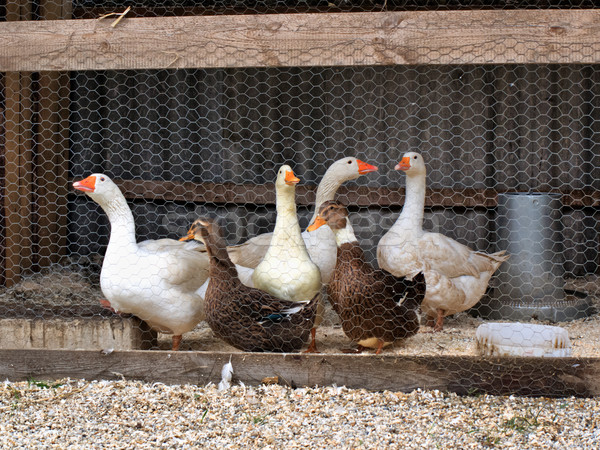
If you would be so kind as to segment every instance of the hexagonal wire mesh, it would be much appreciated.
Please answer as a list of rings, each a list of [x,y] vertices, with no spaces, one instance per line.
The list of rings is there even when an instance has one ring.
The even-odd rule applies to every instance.
[[[384,352],[403,354],[473,354],[476,327],[489,321],[559,321],[578,340],[572,353],[590,357],[600,327],[591,307],[598,299],[598,193],[600,189],[599,122],[599,73],[596,66],[576,64],[492,65],[447,65],[95,71],[3,75],[3,188],[2,259],[5,286],[0,298],[3,318],[30,319],[28,332],[19,327],[25,346],[171,348],[170,334],[185,333],[182,349],[235,351],[226,341],[246,350],[299,350],[306,343],[315,313],[288,301],[307,301],[321,288],[326,309],[317,334],[318,350],[331,353],[355,344],[377,347],[380,342],[401,342]],[[319,2],[215,2],[208,7],[197,2],[77,2],[57,13],[51,2],[38,2],[20,19],[93,18],[130,4],[133,16],[436,9],[421,2],[357,3],[321,6]],[[272,231],[280,219],[277,243],[266,258],[270,264],[265,280],[239,268],[241,277],[269,290],[278,300],[253,291],[233,290],[232,273],[214,265],[213,278],[224,282],[198,294],[209,264],[205,252],[173,242],[138,249],[130,240],[134,228],[137,241],[182,237],[198,216],[218,218],[230,246]],[[349,221],[335,204],[324,211],[347,253],[338,253],[338,272],[320,265],[322,278],[335,280],[322,288],[296,239],[284,235],[295,228],[294,215],[284,210],[295,190],[299,225],[303,231],[314,216],[316,188],[335,161],[354,157],[380,168],[377,172],[329,175],[331,185],[341,184],[337,197],[349,209]],[[113,337],[116,324],[126,320],[131,329],[118,342],[92,341],[86,332],[68,334],[60,323],[57,341],[35,343],[33,328],[48,327],[57,318],[78,319],[82,329],[94,322],[108,323]],[[78,194],[69,183],[99,172],[121,189],[133,214],[134,227],[125,206],[100,208],[90,197]],[[264,242],[230,250],[236,263],[254,268],[270,246]],[[334,258],[333,235],[317,232],[307,246],[314,260]],[[413,314],[422,300],[422,309],[438,329],[447,314],[442,333],[433,334],[425,321],[416,336],[401,330],[414,325]],[[276,179],[285,163],[301,181],[294,189],[281,182],[276,213]],[[115,316],[103,299],[122,312],[139,316],[163,334],[155,341],[145,326],[127,316]],[[209,226],[208,245],[217,262],[224,264],[217,231]],[[365,260],[349,269],[341,259],[361,256],[345,224],[350,223]],[[290,265],[296,272],[307,267],[297,292],[293,280],[281,281]],[[470,2],[448,2],[444,9],[506,7]],[[209,328],[196,304],[202,304],[204,295],[211,298]],[[250,313],[248,303],[269,305],[268,314]],[[563,2],[545,7],[591,7],[588,2]],[[531,347],[526,328],[512,343]],[[424,270],[427,292],[423,301],[417,274]],[[2,13],[12,21],[16,2],[9,1]],[[385,267],[398,278],[371,271],[368,265]],[[485,256],[506,249],[512,256],[506,263],[501,255]],[[530,3],[512,2],[508,8],[536,7]],[[104,260],[102,290],[99,274]],[[283,332],[283,342],[272,337]]]

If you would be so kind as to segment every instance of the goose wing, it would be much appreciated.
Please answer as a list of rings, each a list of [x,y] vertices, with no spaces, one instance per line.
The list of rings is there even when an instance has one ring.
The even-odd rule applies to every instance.
[[[483,272],[493,271],[495,266],[495,260],[489,255],[474,250],[448,237],[438,233],[425,233],[419,240],[419,250],[421,260],[425,261],[430,269],[437,271],[449,278],[454,278],[466,275],[477,277]]]
[[[174,286],[190,285],[190,290],[196,290],[205,282],[208,276],[208,268],[209,262],[207,254],[200,251],[201,247],[191,242],[182,242],[171,239],[161,239],[144,241],[138,244],[141,253],[147,257],[148,264],[153,265],[156,271],[160,273],[164,281]]]

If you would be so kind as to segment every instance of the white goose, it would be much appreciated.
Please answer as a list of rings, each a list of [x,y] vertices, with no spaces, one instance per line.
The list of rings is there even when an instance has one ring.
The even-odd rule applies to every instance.
[[[423,222],[426,190],[426,170],[423,158],[419,153],[409,152],[404,154],[402,159],[394,169],[403,171],[407,174],[406,197],[402,212],[396,222],[378,243],[377,256],[379,266],[397,276],[413,276],[420,271],[424,272],[427,286],[425,299],[422,304],[422,309],[431,319],[435,319],[434,331],[440,331],[443,327],[443,317],[463,311],[475,305],[483,295],[493,274],[508,257],[503,251],[492,254],[475,251],[464,245],[441,234],[424,231],[422,227]]]
[[[270,244],[262,261],[254,270],[252,278],[255,287],[270,293],[274,296],[281,299],[304,303],[310,302],[320,291],[322,284],[321,273],[318,266],[311,259],[307,251],[301,232],[296,212],[295,195],[295,185],[300,181],[294,174],[289,165],[284,165],[279,169],[275,185],[276,189],[276,205],[277,215],[275,227]],[[311,333],[313,338],[308,351],[316,351],[315,337],[316,327],[321,321],[317,319]],[[317,316],[322,318],[322,304],[319,302],[321,313],[317,312]]]
[[[173,335],[171,348],[178,351],[182,334],[193,329],[195,325],[204,319],[204,302],[198,291],[208,276],[208,258],[205,253],[198,251],[199,246],[171,239],[149,240],[137,243],[133,216],[124,196],[115,183],[106,175],[97,173],[73,184],[74,188],[84,192],[103,208],[109,219],[111,227],[109,242],[103,262],[100,279],[101,289],[113,309],[120,312],[132,314],[147,322],[154,330]]]
[[[314,213],[309,225],[314,222],[321,204],[327,201],[333,200],[338,189],[344,182],[356,179],[361,175],[379,170],[378,168],[353,157],[344,157],[331,165],[324,175],[317,189]],[[311,233],[304,231],[302,236],[311,259],[320,269],[323,283],[328,283],[335,267],[337,255],[337,248],[334,235],[328,226],[324,226]],[[233,246],[228,246],[228,252],[233,262],[239,265],[252,268],[257,267],[262,261],[271,242],[273,233],[265,233],[254,237],[241,244]]]

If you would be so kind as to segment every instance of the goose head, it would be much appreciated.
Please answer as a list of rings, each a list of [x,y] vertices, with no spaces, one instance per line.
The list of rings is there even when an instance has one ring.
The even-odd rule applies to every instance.
[[[326,224],[334,231],[344,229],[346,228],[349,213],[346,207],[337,201],[326,201],[321,205],[317,216],[313,224],[308,227],[307,231],[313,231]]]
[[[423,157],[419,153],[413,152],[406,152],[403,156],[400,162],[395,166],[395,170],[401,170],[405,172],[408,176],[419,175],[423,175],[426,173],[426,169]]]
[[[323,202],[333,200],[339,188],[344,182],[353,180],[364,174],[377,171],[378,169],[376,166],[366,163],[354,157],[345,157],[334,162],[327,170],[317,188],[315,203],[316,208],[309,224],[313,223],[320,206]]]
[[[74,182],[73,187],[78,190],[83,192],[99,204],[101,205],[105,205],[114,199],[122,195],[122,194],[118,187],[107,175],[100,173],[95,173],[82,180]]]
[[[341,182],[357,179],[361,175],[376,171],[379,169],[375,166],[364,162],[354,157],[345,157],[334,162],[327,171],[326,174],[337,179]]]

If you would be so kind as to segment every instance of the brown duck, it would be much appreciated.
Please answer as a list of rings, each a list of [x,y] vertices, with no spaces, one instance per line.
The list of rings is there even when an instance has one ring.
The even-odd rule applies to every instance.
[[[321,207],[313,225],[308,228],[310,232],[325,224],[329,225],[335,235],[338,248],[336,265],[327,289],[328,297],[333,307],[341,319],[343,331],[350,339],[358,344],[358,353],[366,347],[377,349],[376,354],[381,353],[383,347],[416,334],[419,328],[420,319],[418,311],[425,295],[426,285],[423,273],[419,273],[410,280],[404,277],[396,277],[384,270],[374,268],[365,261],[364,254],[358,243],[349,220],[346,207],[334,201],[326,201]]]
[[[193,224],[184,240],[195,239],[205,244],[209,258],[209,275],[210,279],[205,296],[205,311],[206,321],[216,336],[240,350],[252,352],[298,352],[309,338],[315,319],[320,294],[316,295],[310,302],[302,303],[279,299],[263,291],[243,285],[238,276],[237,271],[226,250],[226,243],[216,222],[209,219],[198,219]]]

